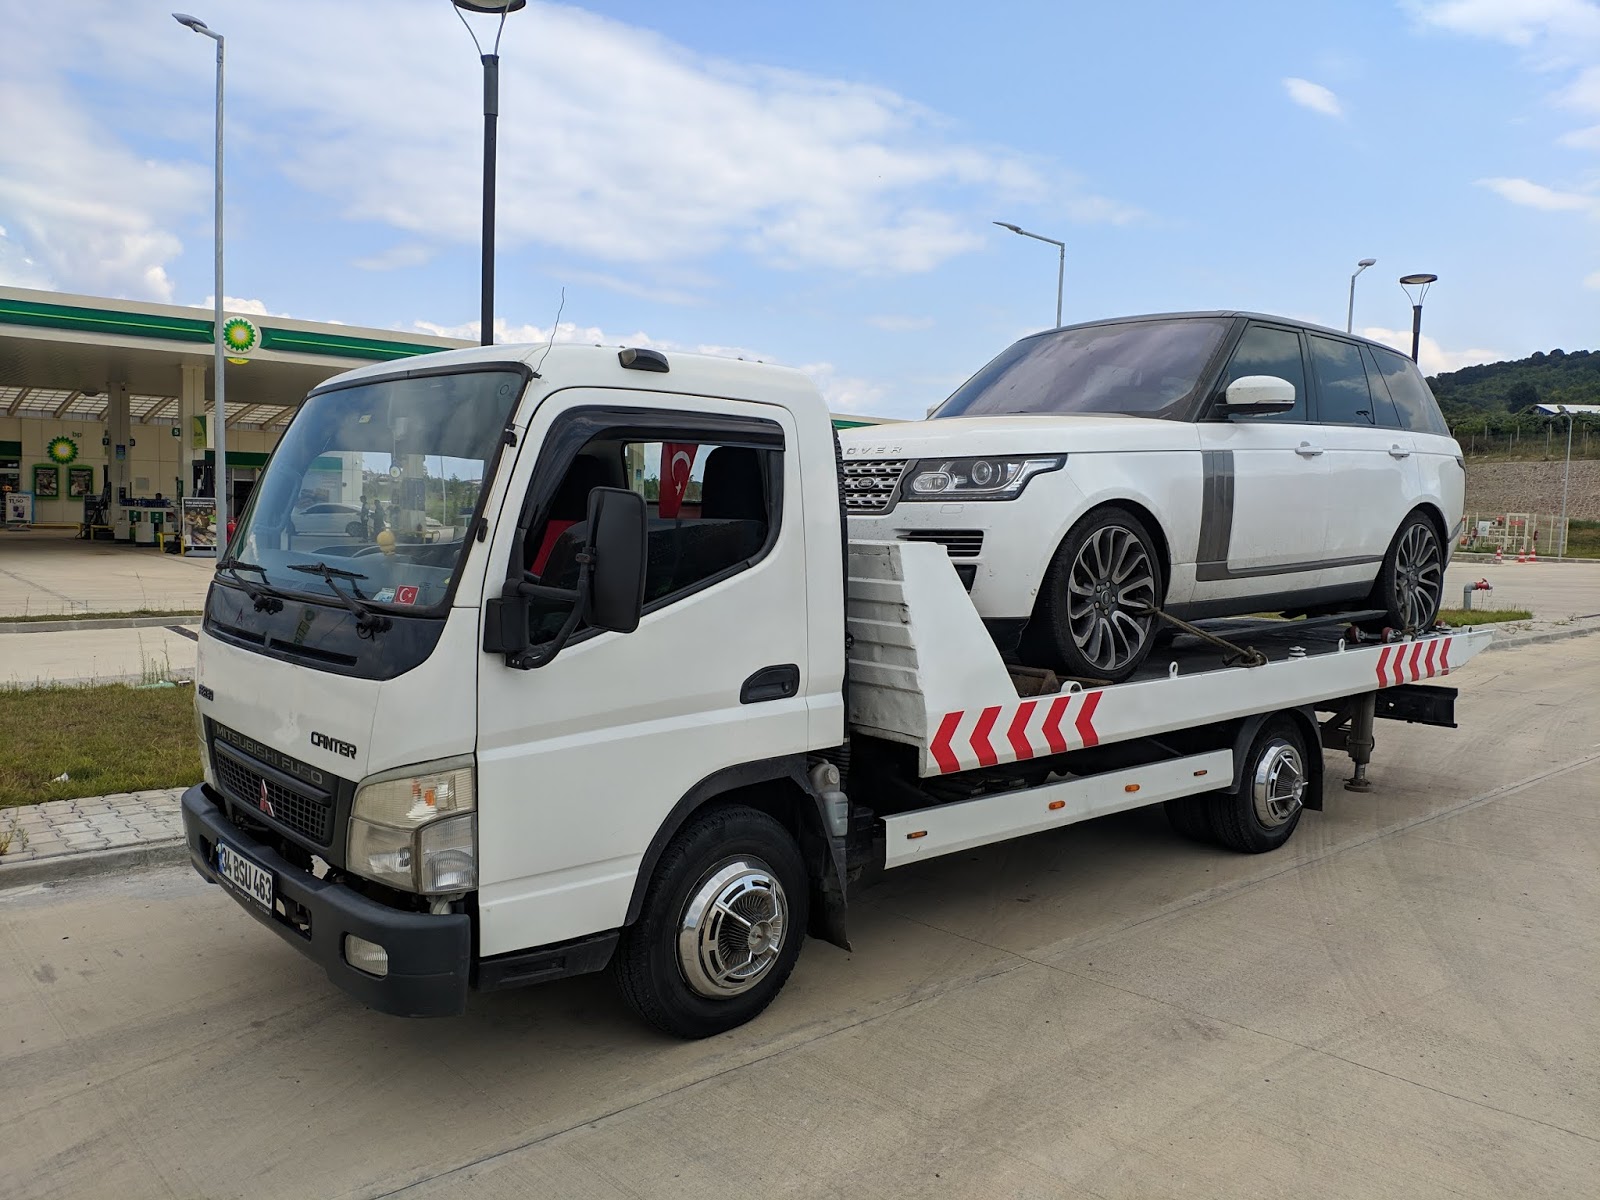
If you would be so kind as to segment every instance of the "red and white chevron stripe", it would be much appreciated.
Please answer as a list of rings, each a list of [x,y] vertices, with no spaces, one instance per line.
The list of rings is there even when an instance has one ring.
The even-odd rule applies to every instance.
[[[1446,637],[1382,647],[1375,670],[1379,688],[1388,687],[1450,673],[1449,653],[1454,637]]]
[[[1094,714],[1103,693],[1099,689],[973,710],[960,710],[944,713],[928,750],[943,775],[1097,745],[1099,739],[1094,726]]]

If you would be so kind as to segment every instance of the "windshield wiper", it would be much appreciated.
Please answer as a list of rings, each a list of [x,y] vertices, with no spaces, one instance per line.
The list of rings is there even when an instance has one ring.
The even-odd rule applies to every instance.
[[[363,574],[339,569],[320,561],[315,564],[290,564],[289,569],[304,573],[321,575],[331,592],[357,617],[356,626],[358,636],[370,639],[377,633],[385,632],[392,627],[392,620],[386,615],[372,607],[353,581],[368,578]],[[340,578],[350,579],[353,596],[343,591],[336,582]]]
[[[242,577],[240,571],[250,571],[260,573],[265,580],[265,569],[257,564],[229,560],[217,568],[219,573],[226,572],[251,599],[257,612],[277,613],[283,609],[282,600],[270,594],[264,586],[260,588],[253,586]]]

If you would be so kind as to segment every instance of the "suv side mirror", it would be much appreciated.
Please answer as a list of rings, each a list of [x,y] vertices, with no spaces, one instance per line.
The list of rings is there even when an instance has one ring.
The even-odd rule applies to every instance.
[[[1274,376],[1257,375],[1242,377],[1228,384],[1224,396],[1225,412],[1229,415],[1264,414],[1288,412],[1294,408],[1296,396],[1294,385],[1287,380]]]
[[[647,552],[646,525],[646,504],[642,495],[626,489],[596,488],[589,493],[588,506],[589,549],[593,557],[584,619],[593,627],[627,634],[637,629],[642,613]]]

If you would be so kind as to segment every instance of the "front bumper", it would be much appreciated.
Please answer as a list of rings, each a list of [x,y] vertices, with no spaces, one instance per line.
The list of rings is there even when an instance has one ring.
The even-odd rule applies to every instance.
[[[464,1013],[471,966],[472,948],[471,918],[465,914],[434,914],[405,912],[384,906],[342,884],[319,879],[289,863],[272,848],[231,824],[200,784],[182,795],[182,820],[193,867],[209,882],[220,884],[241,907],[323,968],[332,982],[371,1009],[399,1016],[449,1016]],[[269,912],[225,883],[216,869],[216,845],[221,840],[270,872],[281,911]],[[386,948],[389,973],[380,978],[357,969],[344,960],[344,935],[351,934]],[[291,904],[300,924],[291,921],[288,914]]]

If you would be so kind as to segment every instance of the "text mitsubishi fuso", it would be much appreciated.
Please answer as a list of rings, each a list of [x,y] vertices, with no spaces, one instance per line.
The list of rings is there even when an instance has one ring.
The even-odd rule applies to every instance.
[[[366,1006],[396,1015],[458,1015],[470,994],[611,968],[631,1006],[660,1029],[689,1038],[717,1033],[757,1016],[783,988],[807,935],[846,948],[849,898],[882,870],[1160,802],[1182,832],[1241,852],[1274,850],[1323,799],[1323,747],[1348,751],[1363,790],[1375,716],[1452,726],[1454,690],[1434,684],[1486,646],[1488,631],[1409,628],[1362,634],[1377,613],[1173,623],[1176,636],[1123,682],[1067,677],[1007,660],[982,622],[951,548],[934,538],[847,542],[844,496],[902,458],[890,423],[842,457],[824,401],[801,373],[756,363],[616,348],[489,346],[368,367],[333,379],[305,399],[268,464],[209,591],[199,645],[196,712],[206,777],[183,796],[185,832],[194,867]],[[955,487],[940,499],[958,527],[964,495]],[[1070,444],[1039,449],[1070,461]]]

